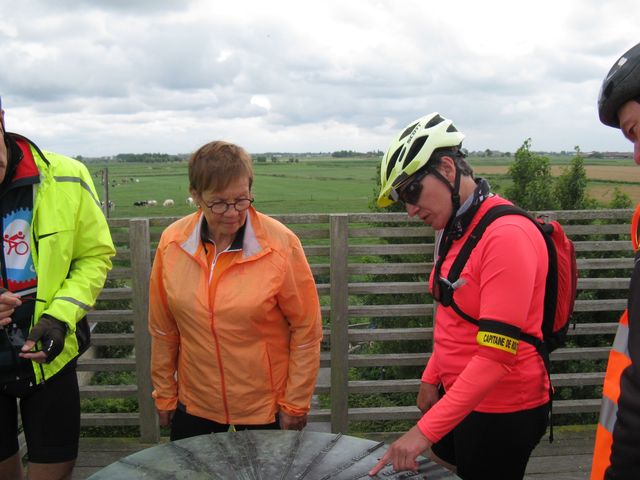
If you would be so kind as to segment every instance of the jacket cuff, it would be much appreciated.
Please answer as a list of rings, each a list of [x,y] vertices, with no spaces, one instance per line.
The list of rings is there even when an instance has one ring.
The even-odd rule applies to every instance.
[[[154,399],[157,410],[166,411],[172,411],[177,408],[178,398],[176,397],[169,398],[163,397],[159,397],[156,390],[152,391],[152,396]]]
[[[283,411],[287,414],[291,416],[303,416],[308,414],[309,410],[309,408],[303,409],[283,404],[279,404],[279,409]]]

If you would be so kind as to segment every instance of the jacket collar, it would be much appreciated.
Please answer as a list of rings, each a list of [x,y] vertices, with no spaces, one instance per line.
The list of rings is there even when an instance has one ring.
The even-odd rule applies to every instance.
[[[263,251],[264,249],[259,239],[262,235],[258,215],[254,208],[250,206],[245,224],[238,233],[232,244],[232,249],[242,249],[243,253],[243,259],[249,258]],[[203,225],[206,225],[203,212],[200,211],[193,214],[182,232],[184,235],[184,240],[179,242],[182,249],[194,257],[204,237]]]
[[[39,176],[40,173],[31,150],[29,141],[25,138],[12,133],[7,133],[5,138],[7,147],[8,159],[8,168],[3,182],[0,186],[0,190],[4,192],[12,188],[37,183],[40,181]]]
[[[243,249],[243,241],[245,233],[246,227],[246,220],[245,222],[236,233],[232,242],[227,250],[230,251],[239,251]],[[208,224],[205,215],[201,215],[200,220],[200,239],[206,251],[206,244],[215,244],[208,235]]]

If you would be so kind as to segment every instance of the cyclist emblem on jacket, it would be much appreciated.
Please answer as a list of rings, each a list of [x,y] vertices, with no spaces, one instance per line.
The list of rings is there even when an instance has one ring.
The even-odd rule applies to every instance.
[[[4,254],[4,258],[6,270],[6,279],[9,285],[10,290],[15,292],[25,290],[36,285],[36,278],[32,258],[30,254],[30,236],[29,229],[31,212],[23,209],[19,209],[6,216],[3,220],[3,233],[2,231]]]

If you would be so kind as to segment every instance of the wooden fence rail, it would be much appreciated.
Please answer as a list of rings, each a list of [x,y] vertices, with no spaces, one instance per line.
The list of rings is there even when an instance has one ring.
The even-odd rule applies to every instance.
[[[319,382],[316,391],[322,406],[310,412],[311,421],[330,422],[332,431],[348,432],[356,422],[414,420],[420,415],[414,404],[371,406],[358,398],[407,393],[411,399],[419,387],[419,374],[431,353],[433,304],[426,287],[427,274],[433,266],[434,231],[401,213],[365,213],[361,214],[313,214],[275,216],[299,235],[316,279],[325,327],[321,367],[330,368],[329,383]],[[625,308],[633,257],[629,235],[631,210],[587,210],[542,212],[561,221],[576,244],[580,273],[575,329],[570,329],[569,345],[552,353],[552,381],[560,393],[554,403],[554,415],[571,415],[598,412],[606,360],[619,313]],[[87,372],[131,372],[135,374],[136,384],[90,384],[81,386],[82,399],[137,398],[138,411],[133,413],[101,412],[82,412],[82,426],[137,426],[143,442],[156,442],[160,435],[152,398],[149,366],[150,340],[147,329],[149,272],[160,232],[176,218],[109,219],[118,252],[107,285],[101,294],[98,309],[90,313],[90,321],[96,325],[92,339],[98,354],[93,358],[86,355],[80,359],[78,369]],[[122,358],[102,358],[100,347],[128,349],[134,353]]]

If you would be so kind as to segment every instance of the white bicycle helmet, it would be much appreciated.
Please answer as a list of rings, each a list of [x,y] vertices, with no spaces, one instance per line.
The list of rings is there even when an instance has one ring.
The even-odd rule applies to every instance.
[[[465,136],[457,130],[451,121],[434,112],[420,118],[409,124],[391,144],[381,162],[381,176],[380,180],[381,188],[377,203],[379,207],[386,207],[398,200],[395,189],[428,163],[433,153],[437,149],[445,147],[459,147]]]
[[[640,102],[640,43],[630,49],[619,58],[611,68],[604,80],[601,87],[598,100],[598,106],[599,118],[603,124],[616,128],[620,128],[617,112],[629,100],[635,99]]]

